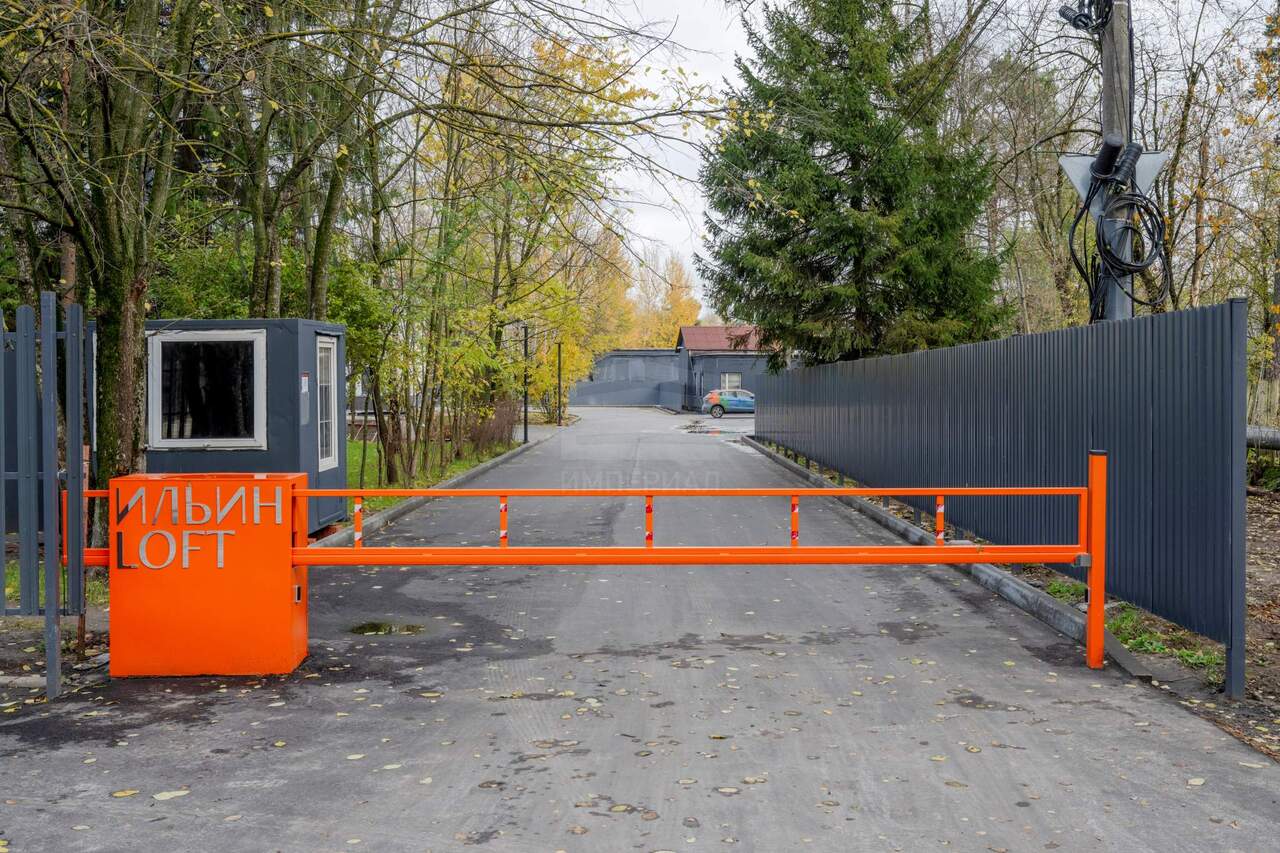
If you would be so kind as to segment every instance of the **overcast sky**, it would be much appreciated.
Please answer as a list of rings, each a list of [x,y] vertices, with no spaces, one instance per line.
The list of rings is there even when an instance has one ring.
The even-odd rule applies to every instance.
[[[692,254],[700,249],[704,204],[696,181],[700,159],[691,146],[665,146],[663,150],[649,149],[672,171],[684,177],[683,181],[671,179],[659,183],[640,173],[625,173],[620,180],[629,199],[631,229],[634,233],[679,254],[692,270]],[[731,11],[722,0],[634,0],[634,16],[655,24],[664,24],[672,30],[671,39],[685,48],[680,56],[669,61],[698,74],[697,80],[711,82],[718,93],[725,78],[734,79],[733,55],[746,52],[745,36],[736,11]],[[644,82],[654,88],[661,84],[656,72]],[[655,67],[662,62],[655,56]]]

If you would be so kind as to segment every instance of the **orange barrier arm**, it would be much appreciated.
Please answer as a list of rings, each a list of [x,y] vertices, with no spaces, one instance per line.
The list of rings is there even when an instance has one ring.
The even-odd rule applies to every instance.
[[[505,548],[465,546],[419,547],[365,547],[357,552],[350,548],[294,548],[293,557],[295,566],[412,565],[634,565],[707,564],[729,565],[856,564],[864,565],[998,563],[1073,563],[1084,553],[1076,546],[949,545],[945,546],[754,546],[735,547],[693,546],[663,547],[592,547],[512,546]]]
[[[1087,487],[827,488],[635,489],[291,489],[293,503],[290,560],[297,573],[294,590],[304,589],[306,566],[423,565],[817,565],[826,564],[881,565],[962,564],[980,562],[1000,564],[1051,563],[1086,567],[1089,596],[1085,636],[1087,664],[1094,669],[1103,666],[1107,476],[1105,453],[1090,454]],[[802,546],[799,541],[799,502],[801,497],[832,498],[844,496],[875,497],[933,497],[936,511],[934,544],[923,546]],[[573,498],[627,497],[644,498],[645,533],[641,547],[517,546],[509,542],[509,500],[513,497],[550,497]],[[762,497],[789,498],[790,542],[781,546],[708,547],[704,546],[658,547],[654,541],[654,503],[657,498]],[[498,499],[498,547],[465,546],[369,547],[363,543],[364,499],[373,496]],[[1077,542],[1045,545],[946,544],[945,535],[945,497],[950,496],[1067,496],[1077,498]],[[308,497],[354,498],[352,547],[309,548],[306,534]],[[86,566],[108,566],[109,548],[85,548]],[[86,500],[108,498],[108,490],[85,490]],[[65,495],[61,534],[67,543]]]
[[[930,496],[1087,496],[1088,487],[957,487],[940,489],[936,487],[859,488],[846,487],[828,488],[812,487],[808,488],[678,488],[662,489],[628,488],[573,489],[555,488],[488,488],[466,489],[404,488],[368,488],[360,489],[304,488],[293,491],[297,497],[405,497],[473,498],[506,496],[513,497],[666,497],[820,497],[859,496],[867,497]]]
[[[743,565],[852,564],[859,565],[992,563],[997,564],[1047,563],[1086,566],[1089,595],[1085,642],[1088,666],[1099,669],[1103,664],[1105,577],[1106,454],[1096,453],[1090,455],[1087,487],[826,488],[615,489],[299,489],[294,492],[299,501],[311,497],[354,497],[358,500],[371,496],[499,499],[499,548],[455,546],[295,549],[293,559],[297,566],[402,565],[681,565],[696,564]],[[511,547],[508,532],[508,502],[511,497],[635,497],[644,499],[645,531],[643,547]],[[654,500],[659,497],[788,497],[790,504],[790,541],[788,546],[700,547],[657,547],[654,541]],[[801,546],[799,540],[799,497],[933,497],[935,502],[934,545],[928,546]],[[1074,496],[1077,500],[1077,542],[1059,545],[1010,545],[950,544],[946,542],[945,500],[947,496]]]

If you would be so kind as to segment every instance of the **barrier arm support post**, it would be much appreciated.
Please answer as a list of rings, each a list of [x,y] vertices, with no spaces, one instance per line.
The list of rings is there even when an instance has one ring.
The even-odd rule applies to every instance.
[[[649,548],[654,548],[654,516],[653,495],[645,495],[645,546]]]
[[[498,538],[500,547],[509,547],[508,519],[508,497],[502,494],[499,498],[499,527]]]
[[[790,543],[792,547],[799,547],[799,495],[792,495],[790,499],[790,516],[791,530]]]
[[[364,500],[362,495],[356,495],[353,500],[353,547],[363,547],[363,504]]]
[[[1086,655],[1087,665],[1094,670],[1103,668],[1106,599],[1105,586],[1107,486],[1107,454],[1102,451],[1091,451],[1089,456],[1088,479],[1088,529],[1089,533],[1088,542],[1089,564],[1087,570],[1088,605],[1086,617]]]
[[[937,495],[935,499],[935,544],[941,546],[946,544],[945,535],[945,499],[944,495]]]

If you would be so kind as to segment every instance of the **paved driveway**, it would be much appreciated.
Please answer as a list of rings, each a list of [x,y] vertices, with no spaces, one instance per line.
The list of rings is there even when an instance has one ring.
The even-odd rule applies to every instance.
[[[1276,850],[1280,769],[1157,691],[1114,673],[1085,670],[1080,649],[949,569],[886,567],[676,567],[649,568],[447,568],[315,569],[311,578],[311,658],[291,677],[168,679],[120,682],[0,721],[1,827],[13,850],[737,851],[964,850]],[[638,409],[586,409],[581,421],[476,485],[545,486],[774,486],[796,481],[730,436],[702,430],[703,419]],[[640,500],[511,501],[513,543],[639,544],[644,534]],[[789,533],[786,500],[670,501],[657,503],[659,544],[785,543]],[[381,543],[493,542],[496,507],[454,501],[431,504],[381,535]],[[802,504],[802,538],[811,543],[892,542],[883,531],[833,502]],[[408,633],[360,635],[352,627],[384,622]]]

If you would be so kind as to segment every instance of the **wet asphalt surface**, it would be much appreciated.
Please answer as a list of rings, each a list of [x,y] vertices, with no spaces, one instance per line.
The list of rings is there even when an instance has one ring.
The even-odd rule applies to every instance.
[[[1208,851],[1280,849],[1280,768],[1145,684],[1083,667],[1082,649],[949,569],[889,567],[575,567],[319,568],[311,571],[311,657],[290,677],[121,680],[0,719],[0,836],[11,850],[587,851],[1112,850]],[[582,421],[471,486],[774,486],[797,481],[734,439],[751,418],[703,419],[638,409],[585,410]],[[654,518],[658,544],[784,544],[789,536],[786,498],[658,501]],[[643,500],[511,500],[513,544],[642,544]],[[370,544],[489,543],[496,539],[496,508],[488,501],[436,501],[370,539]],[[895,542],[884,530],[833,502],[805,501],[800,525],[805,543]],[[395,634],[353,634],[354,625]]]

